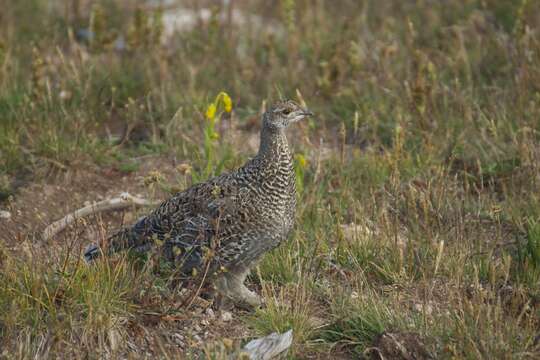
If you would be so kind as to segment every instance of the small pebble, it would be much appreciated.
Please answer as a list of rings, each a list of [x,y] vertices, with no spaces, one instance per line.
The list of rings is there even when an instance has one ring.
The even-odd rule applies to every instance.
[[[10,219],[11,217],[11,213],[9,211],[1,210],[0,211],[0,219]]]
[[[176,344],[181,347],[185,345],[184,340],[185,339],[183,335],[176,333],[172,335]]]
[[[225,311],[221,313],[221,320],[225,322],[231,321],[232,319],[233,318],[231,313],[227,311]]]
[[[60,99],[63,100],[67,100],[71,99],[72,95],[72,93],[71,92],[66,90],[62,90],[59,94]]]
[[[206,314],[210,319],[211,317],[211,319],[215,317],[215,314],[213,310],[214,309],[208,308],[206,310]]]

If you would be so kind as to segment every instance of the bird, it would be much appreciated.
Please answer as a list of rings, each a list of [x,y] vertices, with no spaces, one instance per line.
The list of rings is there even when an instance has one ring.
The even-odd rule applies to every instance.
[[[279,100],[263,112],[258,153],[237,169],[194,185],[164,201],[147,215],[142,217],[133,225],[120,230],[106,240],[107,254],[123,250],[146,251],[160,243],[162,256],[183,274],[188,276],[203,272],[209,274],[208,278],[220,296],[237,304],[258,307],[262,304],[261,298],[244,284],[246,277],[264,254],[275,248],[286,240],[294,227],[297,202],[296,179],[292,155],[285,132],[290,125],[313,115],[308,109],[291,100]],[[99,245],[90,245],[83,255],[87,261],[92,261],[104,253]]]

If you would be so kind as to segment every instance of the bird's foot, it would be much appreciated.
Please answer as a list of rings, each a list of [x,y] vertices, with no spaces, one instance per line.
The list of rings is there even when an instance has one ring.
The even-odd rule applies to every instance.
[[[248,310],[254,310],[262,307],[264,303],[262,298],[254,292],[249,290],[246,286],[242,285],[242,289],[239,290],[240,294],[237,298],[236,305],[240,307],[244,308]]]
[[[249,294],[246,292],[241,295],[238,294],[233,296],[229,294],[218,293],[214,300],[215,308],[223,310],[229,310],[235,307],[243,310],[250,311],[254,311],[264,306],[264,302],[262,298],[255,293],[250,291],[246,288]]]
[[[241,281],[236,281],[237,278],[224,276],[215,283],[216,289],[219,295],[216,300],[217,307],[222,308],[226,306],[230,306],[232,304],[235,306],[243,309],[252,311],[263,306],[264,302],[260,296],[246,287]]]

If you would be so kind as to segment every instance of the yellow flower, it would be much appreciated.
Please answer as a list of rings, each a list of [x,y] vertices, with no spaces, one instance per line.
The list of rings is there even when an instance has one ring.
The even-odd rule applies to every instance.
[[[215,117],[216,112],[217,108],[215,104],[216,103],[213,103],[209,105],[206,112],[206,118],[209,120],[213,120]]]
[[[303,169],[306,167],[307,163],[307,159],[301,154],[297,154],[296,157],[297,162],[299,167]]]
[[[229,95],[225,93],[221,93],[223,94],[223,102],[225,109],[226,112],[230,113],[232,110],[232,101]]]

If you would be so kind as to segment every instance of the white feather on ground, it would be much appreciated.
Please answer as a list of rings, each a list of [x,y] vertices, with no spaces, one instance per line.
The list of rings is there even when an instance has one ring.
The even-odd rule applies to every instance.
[[[293,331],[292,329],[282,334],[273,333],[264,337],[250,341],[242,350],[242,352],[248,355],[250,360],[270,360],[283,353],[286,352],[291,345],[293,340]]]

